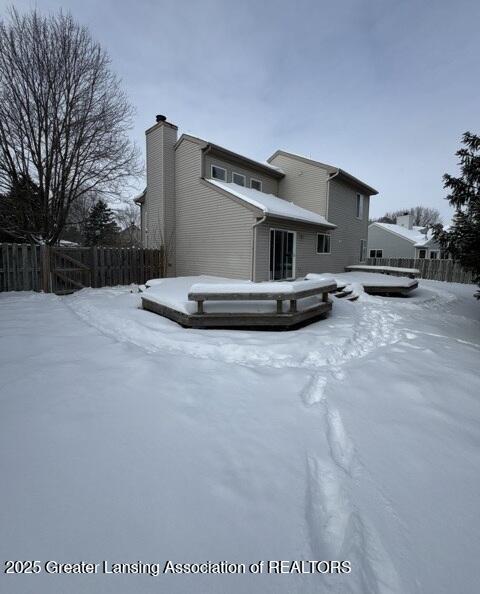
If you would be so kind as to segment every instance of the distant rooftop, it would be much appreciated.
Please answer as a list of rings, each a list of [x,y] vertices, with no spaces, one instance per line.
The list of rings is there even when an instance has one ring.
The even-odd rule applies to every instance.
[[[420,243],[424,243],[432,238],[430,236],[427,240],[425,233],[422,233],[423,227],[414,226],[412,229],[409,229],[400,225],[386,223],[376,222],[372,224],[383,228],[402,237],[415,244]]]

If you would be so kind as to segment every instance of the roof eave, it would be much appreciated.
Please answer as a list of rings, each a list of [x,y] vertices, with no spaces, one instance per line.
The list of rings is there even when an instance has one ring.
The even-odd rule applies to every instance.
[[[267,157],[267,162],[271,162],[276,156],[283,155],[304,163],[312,165],[326,170],[330,173],[337,173],[337,168],[327,164],[299,155],[280,149],[277,149],[268,159]]]
[[[345,171],[340,168],[338,168],[337,172],[332,174],[330,177],[340,178],[342,180],[361,189],[364,193],[370,196],[378,195],[378,191],[372,187],[366,184],[357,178]]]
[[[145,197],[147,189],[146,187],[143,192],[140,195],[136,196],[133,200],[136,204],[140,205],[144,204],[145,200]]]
[[[321,223],[323,222],[315,222],[289,216],[281,215],[274,214],[267,211],[265,215],[267,219],[279,219],[293,222],[305,225],[318,227],[330,229],[334,229],[338,226],[329,222]]]
[[[249,168],[277,179],[282,179],[285,175],[285,174],[272,166],[264,165],[259,162],[220,146],[213,143],[209,143],[204,149],[204,153],[212,152],[218,155],[218,156],[237,161],[239,163]]]

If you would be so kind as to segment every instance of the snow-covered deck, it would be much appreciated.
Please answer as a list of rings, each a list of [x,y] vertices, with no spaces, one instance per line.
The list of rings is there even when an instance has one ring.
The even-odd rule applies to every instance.
[[[356,269],[352,266],[352,272],[334,274],[333,276],[339,289],[343,288],[349,285],[355,285],[361,288],[363,292],[373,295],[406,296],[418,287],[418,280],[405,277],[392,276],[375,272],[363,272],[362,268]],[[304,278],[314,281],[326,278],[325,275],[311,273]]]
[[[183,277],[172,279],[157,279],[147,282],[145,293],[142,297],[142,308],[171,319],[185,327],[196,328],[243,328],[247,327],[264,328],[290,329],[325,317],[332,308],[332,303],[328,297],[328,293],[336,290],[337,286],[333,278],[310,281],[302,280],[294,282],[273,282],[257,283],[212,277]],[[285,310],[284,301],[289,301],[289,309]],[[205,310],[204,302],[208,302],[208,311]],[[276,302],[276,307],[271,302]]]
[[[357,265],[352,265],[345,268],[346,271],[360,271],[385,274],[397,276],[401,276],[418,277],[420,274],[420,270],[413,268],[407,268],[387,266],[375,265],[366,265],[361,264]]]

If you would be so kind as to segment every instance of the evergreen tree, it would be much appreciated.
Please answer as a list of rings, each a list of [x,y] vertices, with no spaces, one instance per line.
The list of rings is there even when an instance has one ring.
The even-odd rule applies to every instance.
[[[448,174],[443,175],[444,187],[450,190],[447,199],[456,210],[452,225],[446,232],[439,225],[433,226],[435,239],[439,241],[443,249],[447,250],[465,269],[473,272],[474,280],[480,287],[480,137],[467,131],[463,136],[462,142],[464,147],[457,151],[461,173],[460,177],[454,177]],[[480,300],[480,290],[474,295]]]
[[[26,241],[34,243],[41,241],[42,235],[41,231],[42,227],[42,212],[41,203],[38,186],[27,176],[22,176],[10,185],[9,191],[5,194],[0,194],[0,231],[6,234],[17,241]]]
[[[117,240],[119,229],[115,220],[115,215],[104,200],[99,200],[90,210],[85,226],[85,243],[87,246],[106,245],[115,245]]]

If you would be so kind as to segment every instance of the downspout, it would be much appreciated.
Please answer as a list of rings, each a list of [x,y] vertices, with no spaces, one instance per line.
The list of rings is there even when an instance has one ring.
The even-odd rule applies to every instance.
[[[330,181],[340,174],[340,169],[337,169],[337,170],[333,175],[329,176],[328,181],[327,179],[328,185],[327,199],[326,210],[326,214],[325,218],[326,218],[328,222],[329,218],[329,214],[330,196]]]
[[[206,179],[206,178],[205,157],[210,153],[212,148],[211,144],[208,144],[207,146],[202,149],[201,171],[201,177],[202,179]]]
[[[266,221],[267,215],[265,214],[264,216],[252,225],[252,254],[251,277],[251,281],[254,282],[255,265],[256,259],[256,228],[260,225]]]

